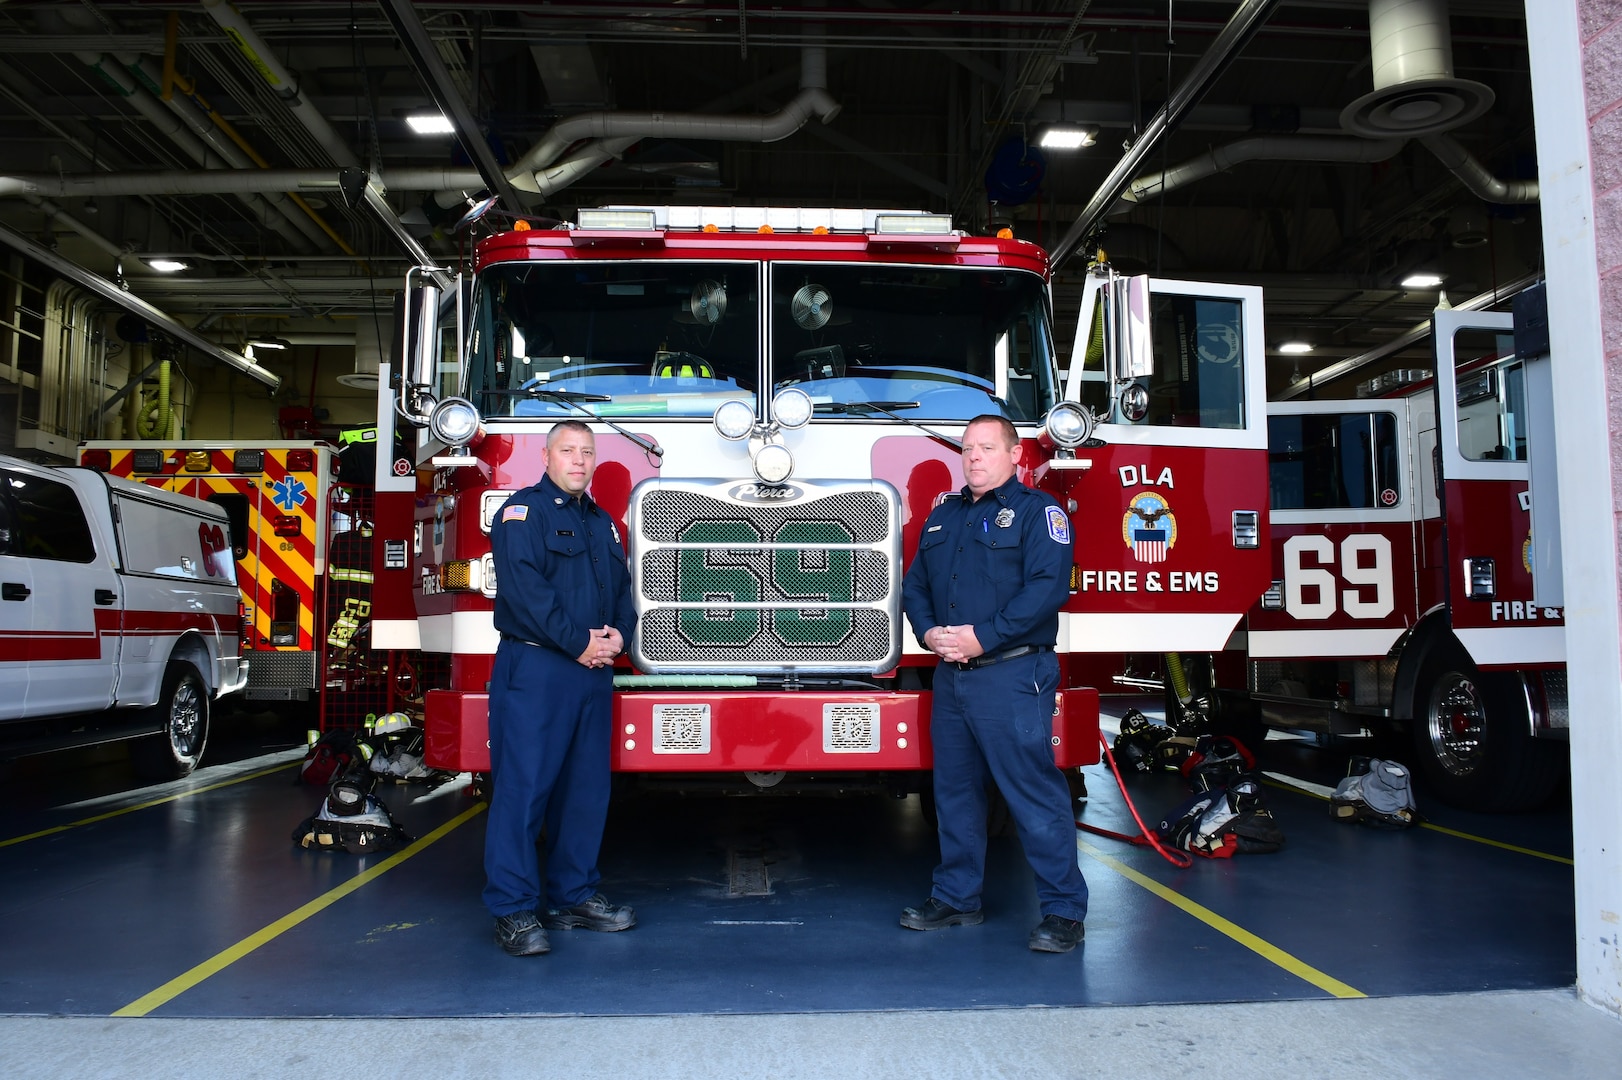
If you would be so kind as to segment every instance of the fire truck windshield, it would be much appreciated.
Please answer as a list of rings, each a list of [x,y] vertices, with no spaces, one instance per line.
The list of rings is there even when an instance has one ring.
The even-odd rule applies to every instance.
[[[479,281],[469,352],[468,395],[486,419],[507,416],[560,416],[578,412],[562,401],[530,395],[534,389],[579,396],[593,413],[604,416],[652,415],[709,419],[722,401],[740,399],[753,403],[759,376],[758,266],[749,263],[641,262],[501,264],[486,271]]]
[[[570,261],[494,265],[480,277],[469,344],[467,394],[485,419],[577,415],[575,403],[603,417],[652,416],[709,420],[721,402],[740,399],[754,406],[759,389],[798,386],[835,422],[871,419],[872,413],[837,407],[878,401],[910,420],[960,421],[998,411],[1017,421],[1038,421],[1059,397],[1046,292],[1038,275],[996,268],[782,262]],[[761,293],[770,297],[762,317]]]
[[[799,386],[820,406],[881,402],[909,420],[967,420],[982,413],[1000,412],[1017,421],[1037,421],[1057,398],[1050,327],[1042,283],[1036,276],[1002,269],[779,263],[770,265],[772,387]],[[871,413],[826,408],[818,414],[867,419]]]

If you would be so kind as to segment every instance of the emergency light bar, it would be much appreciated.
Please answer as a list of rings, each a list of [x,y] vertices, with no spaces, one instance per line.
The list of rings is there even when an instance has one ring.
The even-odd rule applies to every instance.
[[[889,235],[942,235],[952,233],[951,216],[917,211],[844,208],[736,206],[663,206],[641,207],[620,205],[578,210],[577,229],[584,231],[674,231],[883,233]]]

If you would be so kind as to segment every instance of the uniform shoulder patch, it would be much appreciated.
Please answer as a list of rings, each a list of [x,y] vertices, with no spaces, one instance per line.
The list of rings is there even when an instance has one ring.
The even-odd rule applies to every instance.
[[[1045,512],[1049,535],[1055,542],[1068,544],[1070,540],[1070,525],[1068,517],[1061,508],[1056,505],[1049,505]]]
[[[503,522],[511,520],[523,521],[527,519],[527,512],[529,508],[526,504],[519,504],[517,505],[508,505],[503,508],[501,519]]]

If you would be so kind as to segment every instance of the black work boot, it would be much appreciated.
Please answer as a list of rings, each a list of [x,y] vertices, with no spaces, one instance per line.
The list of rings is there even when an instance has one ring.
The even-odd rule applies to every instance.
[[[495,918],[495,940],[509,955],[518,956],[540,955],[549,952],[550,945],[547,933],[540,923],[534,911],[526,910]]]
[[[1050,914],[1044,917],[1040,924],[1031,933],[1028,943],[1032,951],[1059,953],[1071,951],[1085,939],[1084,925],[1081,921],[1073,920]]]
[[[541,921],[550,929],[559,930],[579,927],[602,932],[612,932],[630,929],[636,925],[636,917],[632,907],[611,904],[600,892],[579,904],[559,909],[548,909]]]
[[[931,896],[921,906],[904,908],[900,918],[900,925],[905,928],[924,931],[941,929],[955,925],[975,925],[983,922],[984,916],[982,910],[962,911],[946,904]]]

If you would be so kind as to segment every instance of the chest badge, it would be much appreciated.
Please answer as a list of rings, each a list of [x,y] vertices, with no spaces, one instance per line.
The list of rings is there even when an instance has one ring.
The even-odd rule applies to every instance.
[[[1012,525],[1015,519],[1016,513],[1012,508],[1005,507],[999,511],[995,517],[994,521],[997,527],[1006,529]]]

